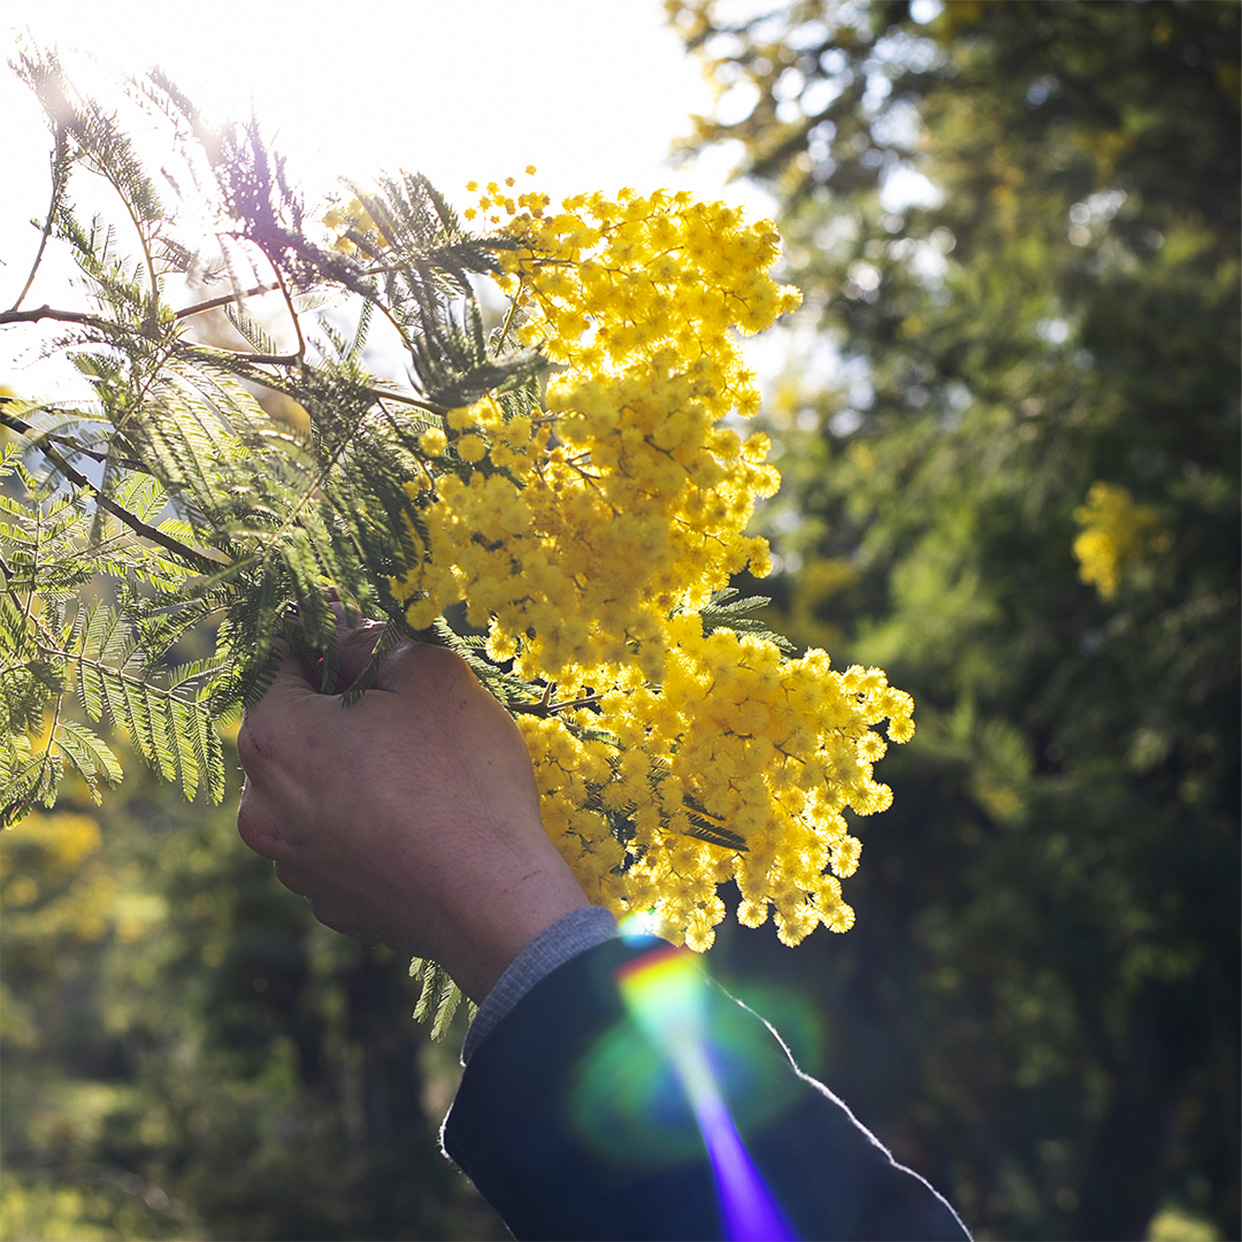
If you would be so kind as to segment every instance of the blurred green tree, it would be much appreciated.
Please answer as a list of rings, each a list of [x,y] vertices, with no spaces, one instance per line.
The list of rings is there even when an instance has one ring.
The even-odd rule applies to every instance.
[[[233,806],[210,812],[187,804],[154,774],[135,767],[134,780],[112,796],[105,831],[84,786],[0,838],[4,979],[0,1008],[0,1042],[5,1070],[0,1087],[4,1166],[0,1188],[0,1238],[9,1239],[227,1238],[273,1239],[505,1237],[500,1220],[437,1152],[436,1130],[459,1071],[448,1045],[432,1044],[409,1015],[416,996],[405,962],[387,950],[338,936],[316,923],[304,902],[273,885],[269,864],[248,851],[235,833]]]
[[[669,16],[723,93],[686,145],[734,144],[742,171],[778,194],[789,278],[804,290],[807,310],[771,416],[786,487],[766,515],[785,573],[775,589],[785,631],[844,660],[882,663],[918,700],[919,734],[892,770],[901,797],[869,837],[859,926],[849,944],[813,945],[833,1034],[823,1071],[930,1178],[947,1189],[980,1236],[1140,1238],[1163,1203],[1199,1215],[1238,1237],[1238,891],[1239,7],[1230,3],[859,3],[801,0],[751,18],[738,5],[671,0]],[[740,970],[764,950],[736,935],[726,949]]]

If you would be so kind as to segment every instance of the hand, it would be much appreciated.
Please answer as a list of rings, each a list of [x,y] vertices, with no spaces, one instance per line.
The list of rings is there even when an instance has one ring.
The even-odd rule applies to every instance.
[[[285,886],[307,898],[317,919],[338,931],[379,940],[409,954],[434,958],[445,967],[467,996],[480,1002],[519,951],[561,916],[590,903],[543,828],[530,758],[520,732],[506,710],[480,685],[461,658],[445,648],[406,642],[387,654],[371,686],[355,705],[345,706],[341,696],[317,694],[288,653],[264,698],[248,712],[237,741],[246,779],[239,810],[239,832],[248,846],[274,861],[276,876]],[[348,686],[365,662],[383,627],[369,623],[343,633],[339,643],[341,683]]]

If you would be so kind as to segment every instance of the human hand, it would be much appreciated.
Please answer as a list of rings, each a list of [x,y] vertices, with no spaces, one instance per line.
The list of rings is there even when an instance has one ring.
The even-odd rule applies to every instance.
[[[263,699],[247,713],[237,741],[246,778],[238,818],[239,832],[248,846],[274,861],[276,876],[285,886],[307,898],[317,919],[338,931],[379,940],[409,954],[440,961],[468,997],[480,1002],[512,959],[541,932],[569,911],[590,903],[543,828],[530,758],[520,732],[507,711],[480,685],[461,658],[443,647],[404,642],[386,654],[370,687],[356,704],[346,707],[341,696],[317,693],[288,653]],[[338,647],[342,685],[350,685],[366,661],[383,627],[368,623],[342,632]]]

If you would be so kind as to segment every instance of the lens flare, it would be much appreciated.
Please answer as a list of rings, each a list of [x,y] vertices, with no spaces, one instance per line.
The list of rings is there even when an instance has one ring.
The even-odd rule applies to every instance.
[[[684,950],[671,946],[653,951],[617,971],[618,986],[624,1002],[636,1024],[669,1061],[688,1099],[712,1163],[726,1236],[734,1242],[785,1242],[796,1238],[745,1149],[718,1086],[706,1028],[706,979],[690,954]]]

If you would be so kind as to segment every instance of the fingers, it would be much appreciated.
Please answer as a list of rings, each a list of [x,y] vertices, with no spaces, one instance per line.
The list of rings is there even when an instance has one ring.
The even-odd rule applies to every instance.
[[[296,711],[298,699],[315,698],[315,691],[308,683],[298,660],[283,641],[277,639],[273,648],[273,658],[275,662],[275,672],[258,702],[247,708],[239,737],[239,749],[245,748],[240,736],[249,732],[257,721],[285,715],[292,710]],[[246,759],[243,753],[242,760],[245,767]]]
[[[243,790],[238,810],[238,832],[245,845],[260,856],[270,859],[276,858],[281,852],[283,843],[278,822],[268,812],[263,794],[248,780]]]
[[[273,786],[286,794],[295,782],[298,771],[309,762],[317,762],[316,754],[323,746],[322,716],[324,704],[337,701],[320,696],[306,680],[298,660],[283,643],[277,643],[274,653],[277,663],[276,671],[261,699],[246,711],[237,739],[238,755],[249,786]]]
[[[310,646],[303,649],[303,659],[307,661],[306,678],[318,692],[331,695],[345,692],[358,680],[386,627],[384,622],[363,617],[351,623],[350,616],[358,616],[357,610],[349,614],[336,588],[329,587],[324,592],[328,608],[332,616],[336,634],[331,653],[333,664],[331,685],[325,688],[323,682],[323,666],[327,648]],[[301,609],[291,609],[285,620],[304,632]]]
[[[261,699],[247,710],[238,737],[239,758],[250,782],[265,783],[287,775],[323,747],[325,740],[324,719],[328,704],[339,708],[339,698],[319,693],[289,645],[277,639],[272,650],[277,667]],[[340,636],[337,646],[338,681],[344,688],[355,682],[384,631],[384,623],[367,620],[356,626],[348,626],[343,605],[335,597],[330,604]]]

